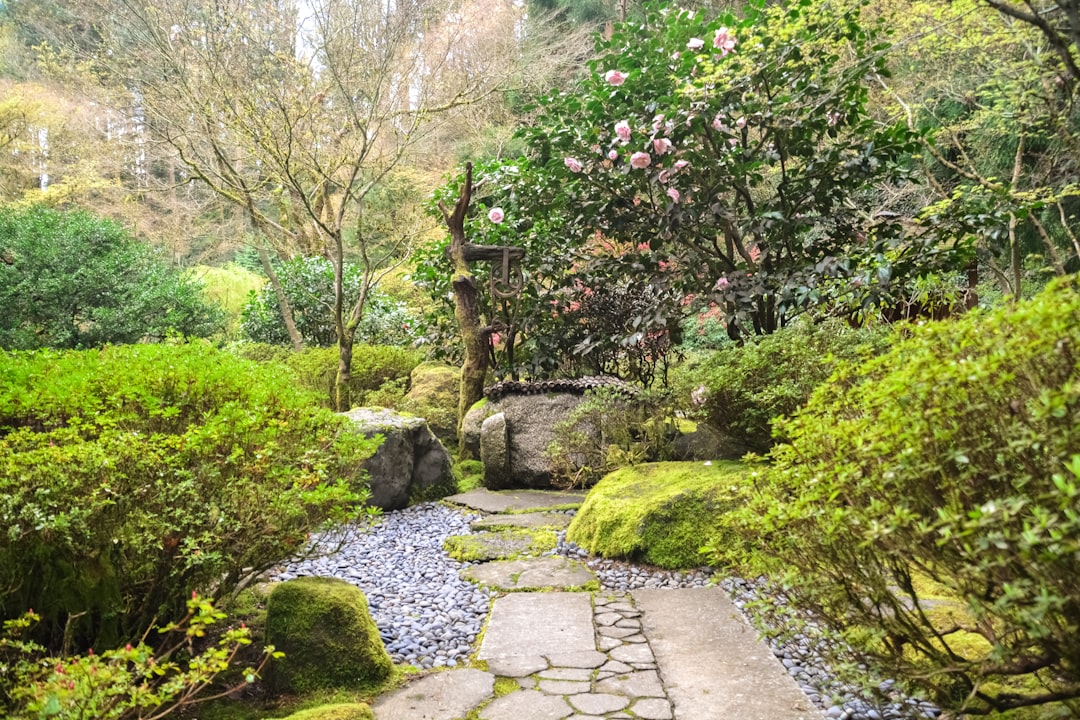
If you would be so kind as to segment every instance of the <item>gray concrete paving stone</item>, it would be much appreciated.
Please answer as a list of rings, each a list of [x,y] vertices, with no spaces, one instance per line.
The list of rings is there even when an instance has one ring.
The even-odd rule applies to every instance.
[[[622,619],[621,614],[610,612],[603,612],[595,614],[595,621],[598,626],[610,626],[614,625]]]
[[[522,690],[496,699],[479,712],[481,720],[561,720],[573,714],[573,710],[561,696],[544,694],[535,690]]]
[[[547,660],[541,656],[511,656],[491,658],[487,660],[489,671],[498,676],[520,678],[532,675],[547,668],[548,664]]]
[[[602,626],[597,628],[597,632],[602,636],[615,638],[617,639],[640,633],[640,628],[635,629],[629,628],[623,628],[612,626]]]
[[[584,492],[565,492],[530,490],[516,490],[492,491],[482,488],[476,489],[443,498],[448,502],[484,512],[493,513],[503,513],[515,511],[538,510],[559,506],[580,506],[584,498]]]
[[[671,705],[667,699],[651,698],[638,700],[631,708],[636,717],[646,720],[671,720],[673,716]]]
[[[559,556],[488,562],[471,566],[461,571],[461,576],[467,580],[500,589],[512,591],[579,588],[596,581],[596,575],[582,563]]]
[[[720,588],[695,588],[670,590],[644,589],[632,592],[635,606],[643,612],[643,625],[678,720],[715,720],[719,708],[725,716],[745,720],[820,720],[822,715],[802,692]],[[635,645],[616,648],[611,655],[625,651],[647,646]]]
[[[630,699],[619,695],[599,693],[590,693],[571,696],[567,698],[570,705],[580,712],[596,715],[601,715],[622,710],[630,704]]]
[[[538,513],[502,514],[493,514],[472,522],[469,526],[475,530],[486,530],[508,528],[506,527],[531,529],[540,528],[552,528],[559,529],[566,528],[572,520],[572,516],[564,513]]]
[[[539,679],[555,680],[588,681],[592,679],[592,670],[588,668],[573,668],[557,667],[541,671],[538,675]]]
[[[609,655],[611,659],[631,664],[636,663],[646,663],[655,662],[654,657],[652,652],[647,644],[638,644],[634,645],[623,645],[610,651]],[[687,639],[692,641],[692,637]]]
[[[621,640],[602,636],[597,639],[597,646],[600,651],[606,652],[622,644]]]
[[[600,671],[616,673],[627,673],[633,670],[632,666],[613,660],[606,663],[599,668]]]
[[[568,652],[562,652],[549,654],[546,656],[553,667],[580,668],[597,668],[604,664],[609,658],[603,653],[591,649]]]
[[[630,673],[618,675],[597,683],[596,688],[597,692],[640,698],[645,697],[665,697],[665,690],[656,670],[636,670]]]
[[[553,695],[570,695],[582,693],[588,693],[591,689],[591,681],[576,681],[554,680],[540,679],[537,683],[537,688],[542,692]]]
[[[377,720],[455,720],[463,716],[493,695],[494,674],[467,668],[428,675],[397,690],[379,699],[372,708]]]
[[[501,658],[549,656],[577,652],[595,652],[590,597],[585,593],[515,593],[495,599],[485,634],[477,657],[490,663],[492,659]],[[573,666],[554,663],[562,668]]]

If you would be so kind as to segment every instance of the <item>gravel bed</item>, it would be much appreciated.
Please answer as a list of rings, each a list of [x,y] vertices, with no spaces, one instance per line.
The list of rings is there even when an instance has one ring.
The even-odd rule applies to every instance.
[[[423,668],[452,667],[464,662],[469,655],[489,610],[490,596],[488,591],[460,578],[458,571],[471,564],[454,561],[441,548],[447,536],[470,533],[469,522],[479,517],[434,503],[425,503],[402,510],[384,513],[366,529],[351,532],[343,538],[339,536],[315,538],[316,545],[327,551],[340,543],[338,552],[287,564],[270,579],[282,581],[309,575],[337,577],[358,586],[366,595],[370,610],[389,653],[395,664],[412,664]]]

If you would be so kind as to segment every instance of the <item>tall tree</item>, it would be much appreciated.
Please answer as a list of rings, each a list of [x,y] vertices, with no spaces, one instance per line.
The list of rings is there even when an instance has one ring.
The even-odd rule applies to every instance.
[[[490,17],[471,22],[478,10],[459,7],[447,0],[411,0],[389,3],[324,0],[299,5],[286,0],[254,6],[242,0],[169,0],[151,3],[138,0],[96,0],[97,22],[106,50],[94,57],[98,72],[134,100],[129,104],[153,132],[175,148],[184,171],[245,212],[251,224],[279,250],[327,256],[335,268],[335,298],[331,311],[339,338],[338,406],[347,410],[353,339],[372,287],[400,253],[410,233],[369,235],[366,209],[373,194],[420,145],[436,118],[456,111],[497,90],[513,58],[458,52],[472,34],[498,30],[497,16],[512,11],[510,4],[497,4]],[[346,297],[341,272],[349,254],[364,265],[365,279],[358,297]],[[512,22],[501,31],[513,33]]]

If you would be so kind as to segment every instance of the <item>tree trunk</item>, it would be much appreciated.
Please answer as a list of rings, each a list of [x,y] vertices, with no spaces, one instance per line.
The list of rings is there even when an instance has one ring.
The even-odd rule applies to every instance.
[[[273,268],[265,248],[260,243],[256,248],[264,271],[267,276],[276,297],[293,349],[298,351],[303,349],[303,340],[296,326],[294,316],[288,299],[284,292],[281,282]]]
[[[458,413],[458,437],[463,459],[470,459],[466,454],[462,428],[464,417],[469,408],[483,397],[483,388],[489,365],[487,334],[482,327],[480,321],[478,288],[465,257],[466,244],[463,223],[471,199],[472,185],[472,163],[466,165],[466,177],[461,193],[451,214],[440,202],[440,208],[451,234],[450,257],[453,267],[451,284],[455,302],[455,315],[464,346],[464,360],[461,374]]]

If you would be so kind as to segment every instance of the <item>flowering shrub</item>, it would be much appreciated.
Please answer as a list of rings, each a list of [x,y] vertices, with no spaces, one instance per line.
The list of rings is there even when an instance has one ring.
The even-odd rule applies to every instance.
[[[599,55],[589,76],[571,91],[552,93],[538,100],[535,124],[524,130],[539,191],[519,198],[528,217],[559,214],[561,235],[552,245],[584,249],[599,236],[642,249],[636,253],[593,259],[593,274],[647,280],[668,294],[694,295],[684,313],[713,302],[721,310],[733,337],[773,332],[805,309],[837,302],[842,287],[844,302],[861,308],[888,302],[906,279],[957,259],[948,249],[908,238],[892,213],[868,217],[862,199],[879,185],[905,181],[908,155],[916,149],[915,136],[902,125],[880,126],[866,114],[867,78],[886,72],[880,28],[860,21],[857,9],[840,9],[827,2],[765,8],[748,7],[743,18],[686,12],[663,5],[647,8],[645,21],[617,26],[608,39],[598,38]],[[652,311],[638,315],[638,324],[671,325],[671,314]],[[861,280],[855,293],[850,290],[851,279]]]
[[[4,633],[0,635],[0,662],[0,686],[0,708],[8,707],[6,717],[15,720],[49,717],[59,720],[80,720],[91,717],[97,720],[154,719],[168,716],[188,705],[206,699],[200,696],[219,675],[229,669],[241,648],[251,643],[250,632],[244,625],[222,631],[217,643],[196,654],[189,654],[192,641],[198,642],[226,616],[205,599],[193,593],[185,617],[158,630],[163,640],[156,649],[147,645],[144,639],[121,648],[60,658],[42,656],[44,648],[21,638],[22,633],[41,618],[32,611],[17,620],[4,621]],[[260,666],[242,671],[243,682],[252,683],[269,658],[281,656],[271,647],[266,647]]]

